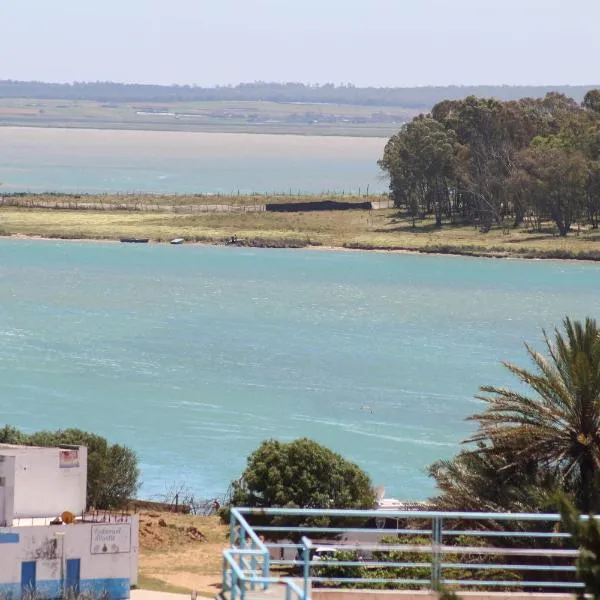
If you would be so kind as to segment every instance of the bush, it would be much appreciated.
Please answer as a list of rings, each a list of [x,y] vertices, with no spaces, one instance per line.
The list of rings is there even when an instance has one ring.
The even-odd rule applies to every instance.
[[[397,583],[392,581],[386,583],[369,581],[379,579],[402,580],[431,580],[431,553],[406,550],[377,550],[372,553],[372,557],[362,565],[348,566],[340,566],[332,563],[336,561],[358,561],[359,554],[355,551],[340,550],[336,552],[329,562],[325,559],[322,565],[315,567],[313,573],[316,577],[339,578],[359,578],[364,580],[359,583],[351,582],[332,583],[322,582],[316,584],[325,587],[339,587],[365,589],[413,589],[424,584]],[[479,569],[475,566],[487,561],[494,562],[494,556],[466,555],[460,553],[460,547],[471,547],[483,544],[482,539],[461,537],[456,542],[457,554],[443,554],[442,563],[465,563],[474,564],[472,569],[461,567],[443,569],[442,578],[450,580],[521,580],[520,574],[506,569],[490,570]],[[431,543],[431,538],[420,536],[399,535],[385,537],[379,540],[379,544],[396,545],[426,546]],[[369,567],[371,561],[381,563],[425,563],[421,566],[402,567],[394,566]]]
[[[287,443],[271,439],[265,441],[248,457],[247,467],[239,480],[232,483],[232,491],[228,506],[260,507],[361,509],[370,509],[374,507],[375,500],[370,478],[355,464],[345,459],[340,455],[309,439],[303,438]],[[318,526],[328,527],[332,518],[321,516],[317,518],[303,517],[286,517],[267,519],[272,525]],[[259,519],[254,517],[253,522],[257,523]]]

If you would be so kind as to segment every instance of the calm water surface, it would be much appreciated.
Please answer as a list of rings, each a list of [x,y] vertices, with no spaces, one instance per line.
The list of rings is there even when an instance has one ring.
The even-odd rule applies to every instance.
[[[483,260],[463,258],[364,253],[173,246],[0,240],[0,412],[2,421],[30,430],[75,426],[91,430],[133,447],[141,456],[144,496],[158,494],[173,483],[186,482],[200,497],[220,494],[243,469],[246,457],[264,438],[310,436],[358,462],[389,494],[414,499],[426,497],[434,489],[423,470],[438,457],[452,457],[471,428],[463,419],[481,406],[472,397],[481,383],[510,383],[498,360],[526,361],[522,341],[540,342],[540,327],[550,327],[566,313],[576,318],[600,313],[600,268],[596,264]]]
[[[386,187],[376,163],[381,156],[387,139],[375,138],[173,132],[0,127],[0,191],[62,192],[89,193],[143,192],[162,193],[284,193],[342,191],[348,192],[385,191]]]

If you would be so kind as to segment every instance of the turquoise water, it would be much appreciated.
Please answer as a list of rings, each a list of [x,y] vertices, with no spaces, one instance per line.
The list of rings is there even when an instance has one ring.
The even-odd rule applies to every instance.
[[[471,428],[463,419],[480,406],[473,397],[479,385],[511,383],[498,361],[502,359],[526,363],[523,340],[540,345],[540,327],[550,327],[566,313],[576,318],[600,313],[600,266],[594,264],[476,259],[375,253],[59,242],[0,239],[0,420],[30,430],[75,426],[91,430],[133,447],[141,458],[144,497],[160,493],[173,484],[185,483],[200,497],[216,497],[243,470],[246,456],[265,438],[311,436],[359,463],[390,494],[409,499],[424,498],[434,489],[423,470],[438,457],[452,457]]]
[[[124,193],[140,192],[161,193],[279,193],[366,192],[384,192],[387,184],[382,178],[376,162],[382,155],[386,140],[381,138],[364,138],[175,132],[0,127],[0,192],[21,192]]]

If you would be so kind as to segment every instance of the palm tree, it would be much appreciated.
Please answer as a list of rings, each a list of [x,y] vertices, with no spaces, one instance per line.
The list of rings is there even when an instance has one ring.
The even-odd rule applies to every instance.
[[[515,455],[514,463],[534,461],[554,474],[565,489],[574,493],[578,507],[585,511],[599,508],[600,504],[594,493],[600,475],[600,331],[595,320],[588,317],[583,323],[566,318],[563,322],[563,333],[556,329],[553,344],[544,330],[544,337],[549,356],[544,356],[526,344],[526,349],[536,368],[533,372],[509,363],[502,363],[523,383],[530,387],[533,395],[494,386],[483,386],[480,391],[486,394],[477,396],[488,405],[483,413],[474,415],[469,419],[479,422],[479,430],[468,442],[493,443],[494,452],[506,452]]]
[[[553,504],[553,494],[558,484],[552,475],[533,461],[515,460],[515,453],[499,451],[492,442],[488,444],[479,443],[476,449],[463,450],[451,460],[438,460],[428,467],[429,475],[435,479],[440,495],[429,500],[436,510],[466,512],[470,511],[499,512],[536,512],[549,509]]]

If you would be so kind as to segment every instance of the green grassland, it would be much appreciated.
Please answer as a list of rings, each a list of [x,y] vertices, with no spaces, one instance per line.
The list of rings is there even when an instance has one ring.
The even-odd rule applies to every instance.
[[[564,238],[558,237],[550,223],[540,233],[527,226],[516,228],[494,228],[483,234],[476,226],[446,225],[437,229],[431,220],[422,220],[414,229],[410,220],[396,209],[298,212],[244,212],[240,209],[233,212],[169,212],[110,209],[110,202],[120,203],[120,197],[106,196],[103,210],[49,209],[4,206],[0,210],[0,233],[7,235],[37,236],[50,238],[116,240],[125,237],[148,238],[152,241],[163,242],[180,236],[189,242],[223,244],[235,233],[240,245],[263,247],[329,247],[334,248],[455,254],[477,256],[600,260],[600,231],[591,229],[574,231]],[[221,198],[220,202],[234,204],[238,197]],[[191,197],[204,201],[216,202],[214,197]],[[163,201],[172,201],[172,197],[165,197]]]
[[[416,114],[415,110],[391,107],[245,101],[224,101],[109,103],[87,100],[56,100],[0,98],[0,125],[12,126],[166,130],[175,131],[266,133],[312,135],[344,135],[374,137],[389,137],[397,131],[402,123]]]

